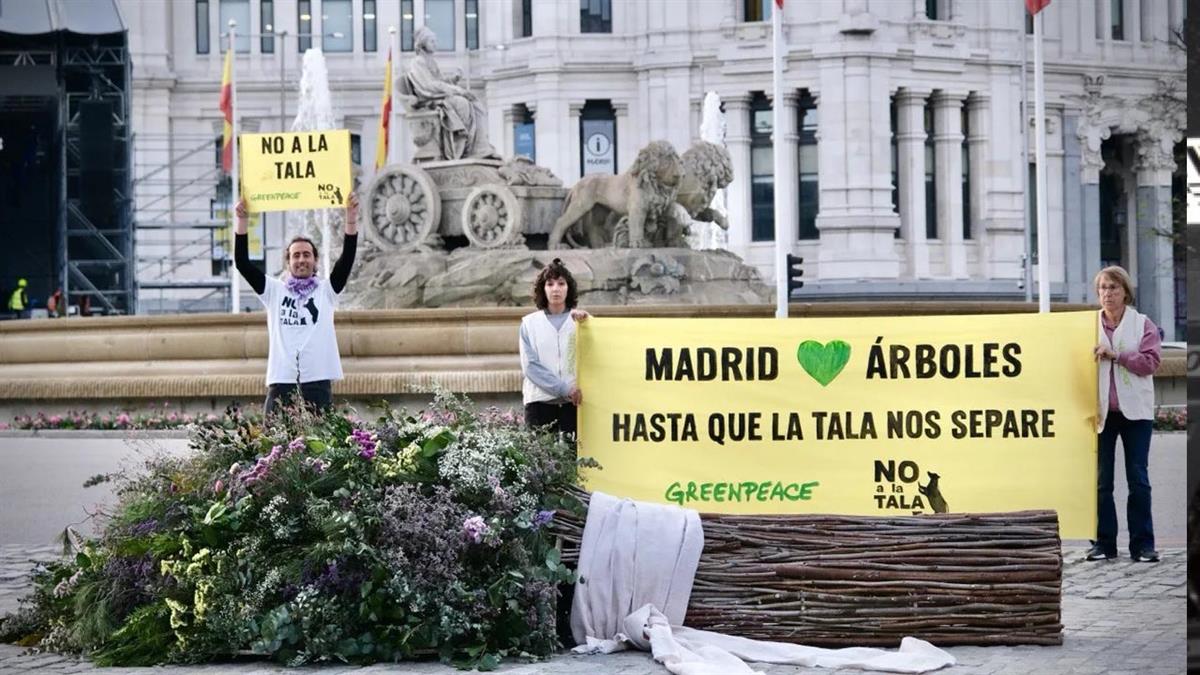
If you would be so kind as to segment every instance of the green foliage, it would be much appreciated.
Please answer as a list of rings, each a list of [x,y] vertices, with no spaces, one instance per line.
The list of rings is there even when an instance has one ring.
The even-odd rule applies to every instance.
[[[371,424],[343,412],[318,416],[299,407],[266,422],[231,414],[230,423],[193,428],[189,457],[154,459],[136,474],[116,476],[120,503],[98,539],[85,542],[75,556],[35,571],[35,590],[18,614],[0,624],[2,638],[90,656],[100,665],[139,666],[170,662],[198,663],[252,653],[292,665],[330,661],[364,663],[436,656],[461,666],[493,670],[504,656],[542,657],[556,650],[555,611],[558,585],[573,581],[545,527],[557,510],[583,508],[563,489],[577,484],[580,464],[569,445],[522,428],[519,416],[491,409],[477,414],[465,399],[440,395],[432,409],[416,416],[385,407]]]

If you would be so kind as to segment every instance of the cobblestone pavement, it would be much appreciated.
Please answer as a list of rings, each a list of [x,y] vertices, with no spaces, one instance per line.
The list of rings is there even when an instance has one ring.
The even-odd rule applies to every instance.
[[[1182,549],[1166,549],[1159,564],[1131,563],[1126,557],[1115,561],[1089,562],[1083,560],[1084,547],[1075,542],[1064,546],[1063,622],[1065,626],[1063,646],[1049,647],[950,647],[959,664],[939,673],[989,675],[1047,673],[1177,675],[1186,671],[1186,552]],[[260,675],[317,671],[320,675],[382,673],[403,673],[449,675],[459,671],[436,663],[384,664],[368,667],[330,666],[288,670],[266,662],[251,662],[191,667],[102,669],[114,675],[183,675],[225,673]],[[666,669],[652,661],[648,654],[628,652],[604,656],[561,655],[543,663],[507,663],[497,671],[509,675],[665,675]],[[25,577],[31,559],[46,559],[56,554],[52,548],[24,549],[0,546],[0,615],[13,610],[27,587]],[[87,662],[52,654],[35,654],[14,645],[0,645],[0,673],[34,673],[50,675],[98,670]],[[759,668],[769,675],[829,672],[819,669],[764,665]]]

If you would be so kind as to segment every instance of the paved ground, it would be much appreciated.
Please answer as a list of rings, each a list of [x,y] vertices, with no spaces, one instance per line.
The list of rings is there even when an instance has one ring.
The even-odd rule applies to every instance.
[[[1070,544],[1064,550],[1065,562],[1063,600],[1064,645],[1055,647],[957,647],[949,649],[960,664],[941,673],[984,675],[1046,673],[1177,675],[1185,672],[1187,635],[1185,601],[1186,555],[1184,549],[1163,549],[1163,561],[1157,564],[1133,563],[1124,558],[1113,562],[1084,562],[1082,545]],[[533,664],[509,663],[497,671],[511,675],[663,675],[667,671],[642,652],[586,657],[564,654],[546,662]],[[88,663],[51,654],[31,654],[19,647],[0,645],[0,673],[36,673],[48,675],[96,670]],[[32,549],[0,546],[0,613],[11,610],[25,585],[24,576],[30,558],[52,556],[52,548]],[[117,675],[184,675],[220,673],[260,674],[297,672],[261,662],[205,666],[144,669],[105,669],[101,672]],[[330,666],[314,669],[325,675],[347,672],[364,673],[410,673],[448,675],[459,671],[437,663],[376,665],[369,668]],[[770,675],[828,672],[823,670],[764,665],[760,668]]]
[[[951,647],[960,664],[941,672],[985,674],[1022,673],[1125,673],[1176,674],[1186,672],[1188,634],[1185,603],[1186,564],[1184,518],[1187,488],[1186,436],[1182,434],[1155,434],[1151,463],[1156,532],[1164,560],[1156,565],[1119,561],[1088,563],[1082,560],[1085,543],[1066,542],[1063,603],[1064,643],[1061,647]],[[142,437],[127,445],[128,440],[105,433],[87,436],[74,432],[68,445],[49,436],[0,432],[0,616],[16,608],[19,597],[25,593],[29,560],[55,556],[50,537],[67,523],[80,521],[84,508],[107,500],[106,486],[84,490],[79,486],[86,477],[133,463],[156,451],[179,452],[185,444],[178,439]],[[514,675],[659,675],[667,672],[643,653],[628,653],[588,658],[564,654],[546,662],[534,664],[508,663],[499,670]],[[33,654],[14,646],[0,645],[0,673],[68,673],[94,670],[90,664],[55,655]],[[194,673],[295,673],[262,661],[191,668],[106,669],[120,675],[133,674],[190,675]],[[360,667],[332,666],[317,669],[323,675],[353,671],[450,675],[459,671],[433,663]],[[761,670],[772,675],[825,671],[762,665]],[[1123,476],[1117,475],[1118,505],[1124,502]],[[66,453],[53,459],[48,453]],[[1200,630],[1193,636],[1200,644]]]

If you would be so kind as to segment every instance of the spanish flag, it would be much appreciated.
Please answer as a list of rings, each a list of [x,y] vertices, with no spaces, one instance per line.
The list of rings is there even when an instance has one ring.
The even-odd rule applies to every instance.
[[[388,158],[390,123],[392,104],[392,53],[389,49],[385,78],[385,82],[382,107],[377,139],[377,152],[375,166],[377,171],[388,163]]]
[[[222,167],[225,173],[231,173],[232,169],[233,137],[233,114],[232,110],[233,102],[232,67],[234,50],[229,48],[226,52],[220,95],[219,107],[224,117],[222,153]]]

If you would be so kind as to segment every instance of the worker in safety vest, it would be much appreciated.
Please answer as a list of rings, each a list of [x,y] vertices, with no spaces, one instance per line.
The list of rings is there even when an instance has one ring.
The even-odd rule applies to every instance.
[[[11,312],[16,313],[19,317],[24,318],[28,317],[29,302],[27,290],[27,280],[21,277],[17,282],[17,286],[9,297],[7,309]]]

